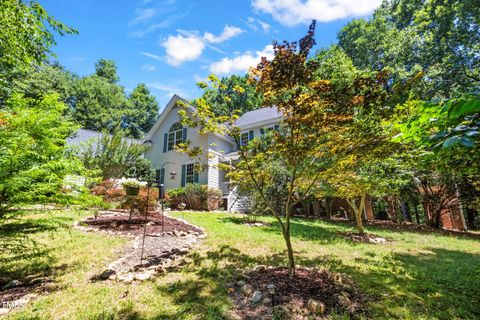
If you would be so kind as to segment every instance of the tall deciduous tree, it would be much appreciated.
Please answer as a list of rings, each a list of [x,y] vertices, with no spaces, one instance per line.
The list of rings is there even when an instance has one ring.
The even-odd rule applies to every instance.
[[[231,76],[222,78],[214,88],[203,87],[205,91],[202,97],[208,104],[212,106],[213,110],[216,115],[228,115],[235,111],[241,114],[261,107],[263,102],[262,94],[256,91],[255,87],[249,82],[247,76],[241,76],[233,75]],[[199,87],[202,87],[201,82]]]
[[[314,35],[315,23],[312,23],[308,34],[297,43],[293,42],[274,43],[274,58],[270,61],[264,58],[258,66],[251,71],[250,80],[262,95],[266,106],[274,106],[283,116],[283,121],[278,131],[260,139],[255,139],[247,145],[239,148],[239,160],[230,169],[233,180],[248,182],[253,186],[266,207],[277,220],[286,244],[289,270],[292,276],[295,272],[295,262],[291,239],[291,220],[294,207],[308,197],[321,176],[334,161],[338,154],[342,155],[353,145],[343,141],[351,127],[356,113],[363,112],[365,120],[374,111],[381,96],[377,89],[381,84],[381,78],[358,79],[355,84],[339,90],[328,80],[317,79],[318,61],[314,59],[308,59],[310,51],[315,44]],[[196,114],[187,118],[185,109],[181,114],[183,123],[191,127],[199,127],[201,132],[213,132],[230,135],[240,145],[240,137],[241,129],[234,125],[240,111],[224,116],[216,116],[212,106],[204,99],[198,99]],[[276,182],[278,171],[265,168],[265,163],[279,163],[283,168],[282,177],[285,188],[285,199],[281,209],[267,193]],[[191,157],[199,150],[187,148]],[[219,81],[216,77],[210,77],[211,82]]]
[[[407,82],[415,74],[420,71],[424,73],[423,81],[410,89],[410,93],[423,100],[450,98],[462,93],[478,89],[480,78],[480,58],[478,45],[480,41],[480,7],[476,0],[387,0],[375,11],[373,19],[368,20],[360,19],[348,23],[338,34],[339,44],[352,59],[356,67],[361,69],[378,70],[389,68],[391,72],[390,84],[394,85]]]
[[[123,88],[115,83],[111,83],[106,79],[96,75],[92,75],[80,79],[75,82],[75,100],[73,105],[72,114],[73,118],[84,128],[99,131],[113,131],[117,125],[122,125],[126,115],[129,110],[129,103],[125,95]]]
[[[151,129],[155,122],[158,114],[159,108],[158,103],[155,98],[150,92],[145,84],[139,83],[129,96],[130,110],[126,121],[128,124],[128,129],[133,137],[140,138]]]
[[[119,81],[119,77],[117,74],[117,68],[116,64],[114,60],[106,59],[100,59],[95,65],[95,72],[97,76],[107,80],[109,82],[113,84],[113,83],[117,83]]]
[[[17,78],[24,71],[34,65],[39,65],[47,59],[52,54],[51,47],[55,45],[54,32],[61,35],[68,34],[77,33],[77,31],[56,20],[48,14],[42,6],[35,1],[11,0],[2,0],[0,7],[0,104],[3,104],[11,92],[13,80]]]
[[[21,93],[28,98],[40,99],[44,96],[50,94],[58,94],[61,101],[68,105],[69,107],[66,111],[71,112],[71,107],[75,101],[75,83],[78,79],[78,76],[70,72],[58,63],[45,63],[39,66],[32,68],[30,72],[25,72],[23,77],[14,83],[14,91]]]

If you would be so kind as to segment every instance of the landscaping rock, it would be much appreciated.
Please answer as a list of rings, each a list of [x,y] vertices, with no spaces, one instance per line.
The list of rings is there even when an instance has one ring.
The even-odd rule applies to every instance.
[[[254,267],[253,271],[256,272],[263,272],[267,270],[267,266],[265,265],[258,265]]]
[[[123,277],[122,277],[121,281],[122,281],[127,284],[129,284],[133,282],[134,280],[134,275],[132,274],[128,274]]]
[[[252,296],[251,301],[254,304],[256,304],[260,302],[261,301],[262,301],[263,296],[262,292],[257,290],[257,291],[254,292]]]
[[[34,278],[28,281],[28,285],[34,286],[35,285],[47,282],[48,280],[48,278],[42,277],[36,277],[38,278]]]
[[[349,309],[351,305],[351,302],[348,296],[348,293],[344,292],[343,292],[339,295],[338,296],[338,302],[341,307],[345,309]]]
[[[334,282],[338,284],[342,284],[342,278],[341,274],[337,273],[335,274],[334,274],[333,278]]]
[[[134,279],[135,277],[135,280],[143,281],[147,280],[151,278],[151,274],[147,273],[138,273],[140,274],[135,274]]]
[[[250,284],[245,284],[242,288],[242,292],[246,295],[248,295],[252,293],[253,291],[253,286],[249,285]]]
[[[316,314],[324,314],[326,308],[324,303],[322,302],[317,301],[313,299],[309,299],[307,305],[307,307],[311,313]]]
[[[343,286],[343,290],[347,292],[348,293],[352,293],[354,290],[352,286],[347,284],[344,284]]]
[[[114,275],[115,273],[115,271],[111,269],[106,269],[96,277],[101,280],[106,280],[110,278],[110,276]]]
[[[245,281],[241,280],[240,280],[236,282],[236,285],[239,287],[243,287],[245,285]]]
[[[291,316],[289,309],[282,305],[277,305],[273,307],[272,312],[273,318],[277,320],[288,320],[292,319],[292,314]]]
[[[12,278],[8,277],[0,277],[0,286],[5,286],[7,284],[11,281],[12,281]]]
[[[272,300],[268,297],[266,297],[262,300],[262,304],[267,305],[265,306],[270,306],[272,304]]]
[[[6,290],[17,287],[21,286],[23,283],[21,281],[17,280],[11,280],[10,282],[5,285],[5,286],[1,289]]]

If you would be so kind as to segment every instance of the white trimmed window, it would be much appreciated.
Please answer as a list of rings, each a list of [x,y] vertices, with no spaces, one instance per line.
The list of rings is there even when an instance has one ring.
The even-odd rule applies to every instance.
[[[168,139],[167,150],[169,151],[174,150],[175,146],[176,146],[183,142],[183,126],[178,122],[172,125],[168,133]]]
[[[240,146],[246,146],[248,144],[249,140],[249,132],[244,132],[246,133],[242,133],[240,137]]]
[[[186,167],[185,180],[187,184],[190,183],[194,183],[195,181],[195,164],[191,163],[193,164],[187,164]]]

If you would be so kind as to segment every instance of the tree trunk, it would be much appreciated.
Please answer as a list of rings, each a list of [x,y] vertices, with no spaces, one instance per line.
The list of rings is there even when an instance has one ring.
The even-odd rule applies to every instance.
[[[356,225],[358,232],[361,234],[365,233],[364,227],[363,224],[362,215],[365,205],[366,194],[363,194],[360,198],[358,205],[357,204],[355,198],[347,199],[347,201],[352,209],[355,217]]]
[[[414,210],[417,224],[420,224],[420,219],[417,205],[415,203],[414,208]]]
[[[287,247],[288,263],[289,276],[291,277],[295,276],[295,265],[293,249],[292,247],[290,235],[290,230],[289,226],[288,226],[283,234],[286,244]]]

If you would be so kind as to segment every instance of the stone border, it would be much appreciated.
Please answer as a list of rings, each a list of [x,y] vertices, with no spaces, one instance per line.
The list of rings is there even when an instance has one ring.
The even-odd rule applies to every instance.
[[[167,250],[157,257],[155,262],[142,265],[137,264],[127,270],[122,270],[121,266],[122,262],[129,257],[128,253],[109,264],[107,268],[100,273],[91,277],[92,281],[112,280],[119,281],[129,284],[135,281],[143,281],[148,280],[159,274],[176,269],[185,263],[185,256],[199,240],[207,237],[205,229],[192,224],[184,219],[172,216],[165,211],[164,215],[169,218],[175,220],[201,231],[181,231],[175,230],[162,233],[150,233],[146,236],[149,238],[162,237],[163,239],[174,238],[182,238],[184,242],[180,248],[175,248]],[[133,250],[138,250],[143,239],[143,235],[136,235],[119,231],[103,230],[90,226],[85,226],[81,225],[81,221],[74,222],[74,228],[81,231],[121,237],[132,239],[134,240],[126,245],[133,245]],[[126,213],[119,211],[109,211],[102,211],[111,215],[121,215]]]

